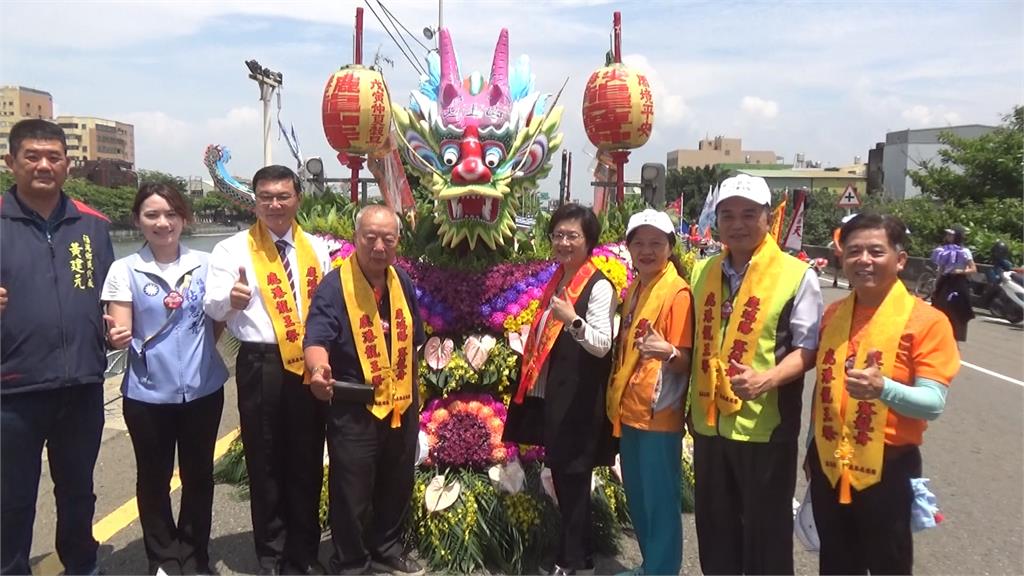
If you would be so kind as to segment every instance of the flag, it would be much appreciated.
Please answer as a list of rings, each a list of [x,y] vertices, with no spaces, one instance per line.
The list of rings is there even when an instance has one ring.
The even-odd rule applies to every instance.
[[[799,251],[802,247],[802,237],[806,204],[806,190],[799,189],[794,191],[794,215],[786,234],[783,248],[787,249],[791,248]]]
[[[704,232],[705,236],[710,237],[710,232],[715,220],[715,206],[718,194],[718,188],[712,189],[709,184],[709,190],[698,221],[699,228]]]
[[[781,201],[773,212],[769,235],[779,244],[782,245],[782,229],[785,217],[785,212],[788,200],[786,195],[784,195]]]

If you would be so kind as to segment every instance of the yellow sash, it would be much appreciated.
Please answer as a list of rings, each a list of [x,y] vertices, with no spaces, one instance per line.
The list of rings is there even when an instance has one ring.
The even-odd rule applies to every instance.
[[[264,224],[259,221],[250,228],[248,243],[260,293],[272,323],[285,369],[299,375],[304,374],[304,364],[302,342],[304,334],[304,323],[313,295],[322,276],[320,264],[315,252],[298,223],[294,223],[292,229],[293,244],[296,251],[297,268],[293,270],[293,279],[303,294],[303,308],[300,314],[296,314],[296,302],[276,246]]]
[[[850,486],[862,490],[878,482],[881,478],[883,465],[885,429],[889,408],[879,400],[859,400],[854,407],[850,405],[845,385],[845,373],[851,327],[855,304],[855,293],[844,299],[823,331],[817,358],[817,376],[814,400],[815,441],[822,468],[833,487],[839,482],[840,504],[851,503]],[[864,329],[866,334],[859,341],[853,367],[863,369],[868,363],[867,353],[872,350],[880,350],[880,358],[875,358],[884,376],[891,378],[901,335],[910,316],[915,300],[908,292],[901,281],[896,281]]]
[[[387,284],[390,308],[390,333],[391,351],[390,358],[384,337],[384,331],[373,290],[360,269],[357,257],[354,255],[344,261],[340,267],[341,291],[345,303],[363,374],[367,382],[375,388],[373,404],[366,407],[380,420],[392,412],[391,428],[401,427],[401,416],[412,403],[413,366],[413,351],[412,319],[400,280],[393,266],[387,269]]]
[[[702,313],[697,317],[700,346],[700,364],[695,372],[698,403],[708,426],[716,426],[718,412],[730,415],[740,410],[743,402],[732,391],[730,379],[736,372],[730,365],[730,360],[750,366],[753,362],[767,313],[762,307],[777,285],[777,275],[784,254],[770,236],[766,236],[752,256],[738,292],[731,300],[726,299],[723,289],[721,268],[723,260],[728,257],[728,250],[710,261],[703,281],[707,283],[705,301],[696,303]],[[722,331],[723,308],[730,310],[724,335]]]
[[[671,296],[686,287],[685,280],[678,275],[674,265],[668,263],[660,274],[648,286],[642,286],[637,294],[638,280],[629,287],[625,301],[626,306],[632,307],[632,311],[623,318],[619,333],[614,369],[607,398],[607,413],[613,425],[613,433],[615,437],[621,437],[621,401],[627,385],[635,374],[641,355],[634,344],[645,335],[648,326],[655,327],[663,311],[671,302]]]
[[[542,295],[539,311],[534,317],[523,357],[520,382],[514,400],[518,404],[522,404],[526,395],[533,387],[563,327],[563,323],[552,315],[548,316],[543,332],[539,332],[539,324],[554,292],[565,272],[563,265],[559,267],[549,281]],[[576,273],[566,286],[565,297],[568,303],[574,308],[583,290],[597,269],[592,259],[588,260]]]

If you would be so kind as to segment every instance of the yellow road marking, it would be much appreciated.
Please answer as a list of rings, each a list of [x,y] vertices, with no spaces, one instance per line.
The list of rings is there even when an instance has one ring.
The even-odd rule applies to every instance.
[[[138,510],[137,501],[134,497],[103,518],[93,525],[93,536],[101,545],[138,518]],[[32,573],[36,576],[57,576],[63,570],[63,566],[55,553],[51,552],[42,558],[32,566]],[[213,458],[216,463],[227,451],[231,443],[239,434],[239,429],[235,428],[216,441]],[[181,485],[178,469],[176,467],[170,482],[170,489],[171,493],[177,490]]]

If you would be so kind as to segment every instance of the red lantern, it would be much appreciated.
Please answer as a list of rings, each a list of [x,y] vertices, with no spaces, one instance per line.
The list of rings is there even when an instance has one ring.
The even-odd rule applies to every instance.
[[[334,150],[352,155],[366,155],[382,147],[388,135],[391,121],[391,108],[382,76],[378,71],[355,65],[349,65],[335,72],[325,86],[322,108],[322,121],[326,138]]]
[[[583,110],[584,127],[590,141],[601,151],[609,152],[617,167],[616,201],[622,203],[624,195],[624,166],[628,158],[630,149],[638,148],[647,142],[653,129],[654,108],[653,97],[647,78],[623,65],[621,61],[621,14],[615,11],[613,18],[614,41],[613,46],[613,63],[594,72],[589,79],[584,93]]]

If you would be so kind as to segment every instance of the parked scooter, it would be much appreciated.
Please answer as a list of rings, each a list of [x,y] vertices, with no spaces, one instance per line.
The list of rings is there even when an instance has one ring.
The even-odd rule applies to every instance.
[[[1001,271],[1001,276],[995,292],[987,307],[993,316],[1005,319],[1013,324],[1021,323],[1024,319],[1024,275],[1024,269],[1019,268],[1015,270],[1007,271]]]

